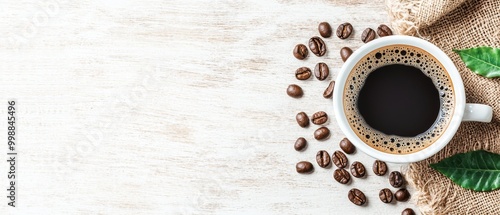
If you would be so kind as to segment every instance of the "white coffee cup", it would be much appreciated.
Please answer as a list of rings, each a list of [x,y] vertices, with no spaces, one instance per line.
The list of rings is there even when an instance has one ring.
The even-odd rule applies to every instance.
[[[492,118],[492,108],[487,105],[466,103],[464,86],[458,70],[449,57],[440,49],[431,43],[419,38],[407,36],[395,36],[397,35],[379,38],[364,45],[354,52],[343,65],[336,79],[333,97],[333,104],[335,116],[339,126],[348,139],[360,150],[377,159],[389,162],[400,163],[416,162],[427,158],[435,154],[447,145],[458,130],[459,126],[462,121],[490,122]],[[366,143],[355,133],[346,116],[344,108],[344,91],[347,79],[355,66],[369,53],[380,48],[395,45],[404,45],[417,48],[425,51],[434,57],[444,68],[451,80],[455,97],[454,99],[455,103],[449,124],[439,137],[431,144],[425,148],[414,153],[398,154],[389,153],[378,150]]]

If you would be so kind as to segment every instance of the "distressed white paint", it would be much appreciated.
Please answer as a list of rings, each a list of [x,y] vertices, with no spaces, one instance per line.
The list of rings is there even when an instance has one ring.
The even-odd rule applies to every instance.
[[[389,186],[387,176],[377,177],[370,171],[366,179],[356,179],[348,186],[339,184],[332,179],[333,169],[318,169],[311,175],[298,175],[293,168],[296,162],[302,160],[314,161],[315,153],[322,148],[332,152],[338,149],[338,142],[343,136],[332,119],[328,127],[334,132],[327,142],[317,142],[311,137],[316,125],[304,130],[295,124],[294,116],[299,110],[311,114],[322,109],[332,114],[331,100],[322,99],[322,92],[328,83],[313,79],[303,82],[296,81],[292,72],[299,66],[313,67],[319,61],[327,62],[332,72],[330,79],[335,78],[341,64],[338,52],[343,45],[355,49],[362,45],[359,38],[363,29],[387,22],[383,1],[300,0],[222,1],[171,0],[167,1],[100,1],[34,0],[8,1],[2,0],[0,26],[0,81],[1,115],[6,116],[6,99],[15,98],[18,102],[18,139],[19,149],[18,200],[16,209],[6,208],[6,198],[1,198],[0,214],[342,214],[399,214],[402,209],[413,206],[409,203],[384,204],[378,200],[378,190]],[[326,40],[330,52],[322,59],[312,55],[304,62],[292,58],[292,47],[297,43],[307,43],[308,38],[317,34],[316,27],[320,21],[329,21],[334,27],[345,21],[352,22],[356,31],[352,37],[343,41],[335,37]],[[347,191],[354,186],[361,189],[370,199],[367,207],[358,207],[347,201]],[[304,88],[305,96],[297,101],[285,95],[286,85],[297,82]],[[298,136],[305,136],[311,143],[302,154],[293,150],[293,143]],[[359,151],[348,159],[361,161],[371,170],[372,159]],[[7,162],[0,162],[0,187],[6,187]],[[6,140],[6,127],[3,123],[0,138]],[[7,149],[2,141],[1,153],[2,159]],[[400,170],[400,165],[390,165],[390,170]]]

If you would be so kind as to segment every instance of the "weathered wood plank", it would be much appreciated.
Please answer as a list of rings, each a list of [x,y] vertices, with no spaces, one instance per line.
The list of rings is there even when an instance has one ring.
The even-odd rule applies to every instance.
[[[2,201],[2,214],[219,214],[397,214],[406,207],[412,207],[410,203],[384,204],[378,200],[378,190],[390,186],[386,177],[377,177],[370,171],[366,179],[357,179],[349,186],[339,184],[332,179],[333,169],[317,169],[313,175],[298,175],[294,169],[295,162],[302,160],[314,161],[316,151],[323,149],[334,152],[343,136],[333,119],[328,126],[334,133],[327,142],[316,142],[312,137],[315,125],[303,130],[295,124],[294,117],[299,110],[311,114],[322,109],[333,116],[331,101],[322,98],[322,92],[328,83],[311,79],[304,82],[296,81],[292,72],[299,66],[311,66],[320,61],[327,62],[332,72],[329,80],[335,78],[342,62],[337,53],[343,45],[355,49],[362,45],[359,38],[363,29],[387,22],[383,1],[264,1],[173,1],[108,1],[24,0],[2,3],[0,26],[0,66],[3,77],[0,81],[0,98],[17,98],[19,110],[19,148],[20,152],[18,208],[9,210]],[[311,36],[317,35],[316,27],[320,21],[329,21],[334,27],[345,21],[352,23],[356,31],[352,37],[344,41],[334,37],[326,40],[329,51],[325,58],[310,57],[305,61],[295,60],[291,53],[295,43],[306,43]],[[347,191],[353,187],[362,189],[370,200],[366,207],[357,207],[347,200]],[[298,100],[287,97],[284,90],[289,83],[299,83],[305,89],[305,97]],[[305,136],[311,144],[304,153],[293,151],[293,143],[298,136]],[[348,158],[361,161],[370,169],[373,159],[360,152]],[[400,165],[390,165],[390,170],[400,170]],[[8,165],[1,161],[0,168],[5,171]],[[1,176],[0,183],[6,186],[6,178]]]

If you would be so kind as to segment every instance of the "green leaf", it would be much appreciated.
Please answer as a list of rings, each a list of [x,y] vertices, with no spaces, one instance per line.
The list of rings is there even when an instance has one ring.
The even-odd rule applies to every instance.
[[[429,164],[432,168],[440,172],[449,178],[454,182],[464,188],[479,191],[491,191],[500,188],[500,155],[482,150],[465,153],[457,154],[434,164]]]
[[[474,72],[482,76],[489,78],[500,77],[500,48],[484,47],[477,47],[473,48],[460,50],[453,49],[454,52],[458,53],[465,65]]]

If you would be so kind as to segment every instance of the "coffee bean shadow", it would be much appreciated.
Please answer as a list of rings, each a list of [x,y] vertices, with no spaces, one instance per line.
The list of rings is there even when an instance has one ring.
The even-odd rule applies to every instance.
[[[334,162],[330,161],[331,162],[327,165],[329,166],[324,167],[324,169],[328,169],[328,170],[332,168],[333,165],[331,164]]]
[[[326,122],[321,125],[323,126],[328,126],[329,125],[331,120],[329,116]]]
[[[313,170],[307,174],[312,174],[316,172],[316,168],[313,168]]]
[[[351,177],[350,180],[344,185],[348,186],[352,185],[354,178],[353,176],[349,176]]]
[[[359,177],[359,179],[366,179],[368,176],[368,174],[367,171],[363,177]]]
[[[306,82],[310,82],[317,81],[317,80],[314,76],[314,74],[310,74],[312,75],[307,79],[303,80],[300,81]],[[306,67],[310,69],[309,65],[308,67],[307,65]],[[311,71],[313,71],[312,69]]]
[[[398,201],[396,200],[394,196],[393,197],[393,198],[392,202],[388,203],[384,203],[384,204],[393,205],[393,206],[397,205]],[[380,198],[379,199],[380,201]]]
[[[306,151],[309,146],[309,143],[305,144],[305,147],[301,150],[299,150],[299,152],[303,152]]]
[[[322,139],[318,139],[314,138],[314,134],[313,133],[313,138],[318,141],[321,142],[325,142],[330,139],[331,135],[331,134],[328,136]]]
[[[403,185],[402,184],[401,188],[406,188],[409,184],[404,176],[403,175],[404,180]]]
[[[352,172],[350,172],[351,176],[352,177],[356,179],[362,180],[366,179],[366,175],[362,177],[357,177],[353,176]]]
[[[367,198],[365,203],[359,207],[368,207],[370,201],[367,199],[369,198]]]
[[[312,167],[314,168],[309,172],[305,173],[301,173],[304,175],[309,175],[313,174],[316,170],[316,167]]]

